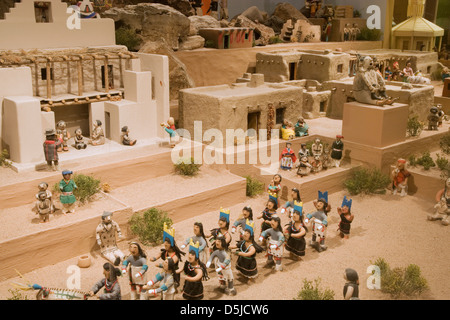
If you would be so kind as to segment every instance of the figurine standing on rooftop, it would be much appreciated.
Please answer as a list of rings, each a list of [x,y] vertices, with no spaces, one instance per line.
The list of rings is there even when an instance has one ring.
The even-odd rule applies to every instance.
[[[57,132],[56,130],[57,135],[61,142],[63,152],[64,151],[69,151],[68,148],[68,141],[70,138],[70,134],[67,129],[66,126],[67,128],[65,121],[61,120],[57,123]],[[57,150],[60,151],[62,150]]]
[[[223,19],[228,20],[229,16],[228,15],[228,8],[227,6],[228,0],[220,0],[220,8],[221,6],[220,15],[220,19]]]
[[[210,6],[207,12],[207,13],[211,12],[210,15],[210,16],[215,18],[215,19],[219,20],[218,7],[218,0],[211,0]]]

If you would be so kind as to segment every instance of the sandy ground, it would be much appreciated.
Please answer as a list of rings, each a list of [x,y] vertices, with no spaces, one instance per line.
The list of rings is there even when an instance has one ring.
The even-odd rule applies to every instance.
[[[236,299],[243,300],[247,299],[264,300],[273,299],[292,300],[301,288],[304,279],[312,280],[321,277],[321,288],[330,288],[335,292],[335,299],[342,299],[342,289],[345,282],[342,275],[345,268],[351,267],[360,274],[360,299],[390,299],[390,296],[382,293],[378,290],[369,290],[366,285],[369,276],[366,272],[372,261],[382,256],[393,267],[404,267],[412,263],[419,265],[423,275],[427,280],[430,288],[420,299],[450,299],[450,281],[447,276],[449,271],[450,252],[448,248],[450,237],[449,227],[444,227],[438,222],[428,222],[425,216],[432,211],[433,204],[413,197],[398,197],[390,194],[373,196],[354,196],[352,211],[355,216],[352,226],[350,240],[341,240],[336,231],[339,218],[335,208],[340,205],[345,192],[338,192],[328,196],[333,209],[329,216],[329,224],[326,241],[329,250],[319,253],[308,247],[303,261],[291,261],[285,251],[283,262],[284,270],[279,272],[264,267],[266,258],[263,252],[257,256],[259,275],[255,283],[249,284],[235,273],[236,296],[230,297],[219,291],[217,278],[212,268],[209,281],[204,282],[205,292],[205,299]],[[78,256],[59,263],[23,275],[32,282],[51,287],[66,287],[74,284],[69,266],[76,265]],[[216,227],[219,215],[218,211],[208,212],[175,224],[176,240],[179,244],[191,234],[194,221],[202,221],[206,230]],[[92,267],[80,269],[79,288],[86,291],[102,277],[102,266],[104,259],[97,255],[92,257]],[[231,222],[238,218],[244,205],[251,205],[254,210],[254,218],[260,213],[268,195],[262,195],[231,207]],[[13,296],[8,290],[13,288],[11,282],[25,282],[17,277],[0,283],[0,299],[7,299]],[[123,299],[129,299],[130,288],[126,279],[121,277],[120,282]],[[151,257],[159,251],[160,247],[146,247],[147,254]],[[156,264],[149,262],[149,275],[154,276],[158,271]],[[119,242],[119,247],[127,254],[128,240]],[[311,212],[314,208],[312,202],[304,203],[305,212]],[[24,292],[29,299],[34,299],[34,292]],[[260,219],[257,224],[256,236],[260,233]],[[289,219],[283,215],[282,220],[284,225]],[[307,242],[311,237],[311,233],[307,232]],[[177,294],[175,299],[182,299],[181,294]],[[232,261],[233,267],[236,261],[235,256]],[[234,234],[232,239],[237,239],[238,235]]]

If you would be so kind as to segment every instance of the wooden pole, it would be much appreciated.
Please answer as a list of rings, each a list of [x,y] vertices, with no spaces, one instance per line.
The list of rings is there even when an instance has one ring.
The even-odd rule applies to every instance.
[[[39,96],[39,68],[38,63],[39,62],[35,61],[35,78],[36,92],[36,96]]]
[[[68,83],[67,92],[70,93],[71,93],[71,75],[70,60],[67,60],[67,79]]]
[[[108,64],[108,57],[105,57],[104,64],[104,71],[105,87],[105,92],[109,93],[109,81]]]
[[[51,72],[50,63],[48,60],[46,63],[46,71],[47,89],[47,98],[50,99],[51,97],[52,92],[51,83]]]
[[[93,78],[95,91],[98,91],[97,81],[96,68],[95,57],[93,57]]]
[[[119,59],[119,64],[120,80],[120,87],[122,88],[124,87],[123,78],[122,62],[122,57],[120,54]]]
[[[83,89],[82,74],[82,61],[80,57],[78,61],[77,60],[78,70],[78,94],[80,97],[83,93]]]

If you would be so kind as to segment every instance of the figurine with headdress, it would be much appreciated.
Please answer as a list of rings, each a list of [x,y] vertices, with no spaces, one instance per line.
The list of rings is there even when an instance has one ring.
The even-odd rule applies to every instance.
[[[287,201],[283,207],[282,206],[281,213],[284,214],[287,210],[289,214],[289,217],[292,217],[292,213],[296,210],[300,212],[300,214],[302,214],[303,208],[303,203],[301,199],[299,190],[296,188],[292,188],[291,193],[292,197],[292,201]]]
[[[311,219],[313,229],[312,227],[313,233],[311,243],[311,247],[315,248],[319,253],[327,249],[324,243],[326,234],[326,229],[328,224],[327,219],[328,212],[332,209],[328,202],[328,191],[322,192],[318,190],[318,199],[314,200],[313,203],[317,211],[306,215],[305,223],[308,224]]]
[[[241,241],[245,230],[246,222],[248,220],[253,221],[253,211],[250,205],[246,205],[242,210],[242,214],[233,224],[231,232],[232,234],[235,233],[237,228],[240,228],[240,239]]]
[[[217,228],[210,230],[211,234],[206,237],[210,238],[211,245],[211,249],[210,251],[211,253],[216,250],[215,243],[216,239],[221,236],[225,238],[227,246],[229,245],[232,239],[229,231],[230,219],[230,211],[229,209],[225,209],[221,207],[220,210],[218,225],[218,228]]]
[[[236,295],[236,291],[234,287],[233,279],[234,279],[231,267],[231,258],[229,252],[228,245],[226,241],[225,237],[221,236],[216,238],[214,247],[216,248],[211,255],[206,265],[208,269],[214,260],[215,265],[215,269],[218,276],[219,284],[219,288],[229,295]]]
[[[352,199],[348,199],[345,195],[341,205],[342,206],[337,208],[337,211],[341,219],[340,223],[339,224],[338,231],[340,231],[340,237],[346,239],[350,238],[349,237],[351,224],[355,216],[351,213]]]
[[[131,291],[131,300],[137,300],[138,295],[141,300],[147,300],[147,293],[143,287],[147,282],[147,272],[148,268],[147,261],[147,256],[145,252],[142,248],[140,244],[136,242],[130,242],[129,247],[130,255],[125,258],[122,263],[122,273],[123,275],[129,272],[129,276]]]

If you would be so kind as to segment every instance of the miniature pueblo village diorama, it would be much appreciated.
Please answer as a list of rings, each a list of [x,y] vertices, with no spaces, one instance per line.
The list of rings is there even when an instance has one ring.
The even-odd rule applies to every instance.
[[[450,0],[298,0],[294,1],[220,0],[4,0],[0,2],[0,133],[1,147],[0,188],[0,300],[250,300],[445,300],[450,298],[449,264],[450,249]]]

